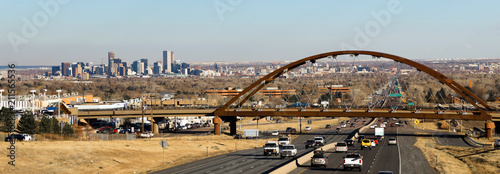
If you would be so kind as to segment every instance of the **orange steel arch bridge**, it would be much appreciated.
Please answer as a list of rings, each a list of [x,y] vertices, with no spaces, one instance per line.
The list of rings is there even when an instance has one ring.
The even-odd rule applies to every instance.
[[[220,117],[214,119],[216,135],[220,133],[218,127],[222,120],[230,123],[230,134],[236,134],[236,116],[292,116],[309,117],[313,116],[318,117],[335,117],[339,116],[346,117],[393,117],[400,118],[445,119],[478,120],[483,120],[492,121],[492,116],[490,113],[495,110],[471,92],[461,85],[439,72],[417,62],[395,55],[372,51],[352,50],[347,51],[339,51],[323,53],[298,60],[272,72],[250,85],[224,105],[213,112],[213,115]],[[345,109],[341,110],[311,109],[239,109],[248,99],[261,89],[274,80],[284,74],[308,62],[315,63],[317,60],[325,58],[335,58],[340,55],[351,55],[355,56],[362,55],[369,55],[375,58],[384,58],[391,59],[397,62],[406,64],[415,68],[419,71],[425,72],[449,87],[475,107],[479,111],[475,111],[470,114],[464,113],[450,113],[430,111],[370,110],[353,110]],[[487,122],[485,126],[489,132],[488,136],[491,136],[491,132],[494,127],[493,122]],[[230,106],[237,106],[231,109]]]

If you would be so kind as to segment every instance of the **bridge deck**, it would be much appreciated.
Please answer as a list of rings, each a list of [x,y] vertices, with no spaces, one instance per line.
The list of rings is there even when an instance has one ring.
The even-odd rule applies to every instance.
[[[243,109],[236,111],[225,111],[217,116],[240,116],[244,117],[265,116],[292,116],[315,117],[385,117],[408,118],[446,119],[477,120],[487,120],[500,121],[500,113],[490,112],[488,113],[493,117],[478,115],[473,115],[469,112],[468,116],[457,113],[457,111],[447,111],[440,114],[437,114],[435,110],[421,110],[420,113],[413,113],[407,110],[398,110],[394,113],[389,113],[389,110],[385,109],[377,109],[367,113],[365,109],[353,109],[349,112],[345,112],[340,109],[331,109],[327,111],[323,111],[319,108],[306,108],[301,111],[297,108],[287,108],[282,110],[272,109],[263,109],[259,110],[251,109]],[[159,110],[153,110],[153,117],[184,116],[213,116],[215,109],[163,109]],[[142,110],[118,110],[116,111],[79,111],[78,113],[80,118],[89,118],[96,119],[94,118],[121,117],[138,117],[142,116]],[[145,110],[143,114],[147,117],[151,116],[151,110]]]

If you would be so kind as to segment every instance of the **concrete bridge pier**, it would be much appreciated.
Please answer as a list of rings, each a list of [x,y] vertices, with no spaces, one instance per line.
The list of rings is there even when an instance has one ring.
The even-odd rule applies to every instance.
[[[159,133],[159,128],[158,123],[162,121],[165,118],[161,117],[152,117],[154,118],[150,120],[152,120],[152,130],[154,135],[158,135]]]
[[[236,126],[237,119],[236,116],[232,116],[227,118],[226,117],[226,121],[230,122],[229,123],[230,129],[230,135],[235,135],[237,132],[237,126],[236,128],[237,124]]]
[[[495,127],[495,123],[490,121],[486,121],[485,123],[485,127],[486,135],[487,139],[492,139],[493,128],[494,129]]]

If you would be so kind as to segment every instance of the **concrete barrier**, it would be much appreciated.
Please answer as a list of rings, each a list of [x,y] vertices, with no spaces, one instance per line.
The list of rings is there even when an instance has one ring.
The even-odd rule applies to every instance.
[[[314,154],[314,150],[296,159],[294,163],[293,161],[269,173],[272,174],[276,174],[289,173],[297,168],[297,165],[302,165],[309,161]],[[354,136],[350,138],[354,140],[358,138],[359,136],[358,132],[361,132],[365,130],[377,120],[374,117],[372,121],[371,121],[366,125],[359,129],[355,132]],[[317,149],[319,149],[323,148],[324,151],[328,151],[334,149],[334,148],[337,143],[338,142],[334,142],[326,145],[320,148]]]

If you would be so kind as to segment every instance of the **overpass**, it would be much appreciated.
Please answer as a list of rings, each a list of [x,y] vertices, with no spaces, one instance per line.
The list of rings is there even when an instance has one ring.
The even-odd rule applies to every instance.
[[[500,126],[500,114],[474,94],[458,83],[433,69],[414,61],[398,56],[379,52],[369,51],[352,50],[350,51],[338,51],[319,54],[298,60],[280,68],[268,74],[255,82],[240,92],[224,105],[215,110],[211,109],[163,110],[145,111],[143,115],[148,115],[154,119],[169,116],[177,116],[181,115],[188,116],[199,116],[203,115],[210,116],[214,116],[215,134],[220,134],[219,129],[220,124],[224,121],[230,123],[230,134],[236,134],[236,116],[248,117],[263,116],[286,116],[315,117],[384,117],[434,119],[450,119],[473,120],[486,120],[485,126],[488,138],[492,136],[492,130],[495,126]],[[252,97],[252,96],[273,81],[289,71],[294,69],[309,62],[314,63],[319,59],[328,58],[334,59],[340,55],[349,55],[357,57],[359,55],[368,55],[377,58],[384,58],[391,59],[397,62],[405,64],[415,68],[419,71],[424,72],[450,88],[458,94],[470,104],[474,106],[477,111],[467,113],[463,113],[451,111],[435,111],[431,110],[423,111],[399,110],[389,110],[368,108],[362,109],[345,109],[341,110],[335,109],[330,110],[309,108],[303,109],[244,109],[240,107]],[[96,118],[104,116],[111,117],[136,117],[144,111],[89,111],[85,116],[85,112],[79,113],[79,117]]]

